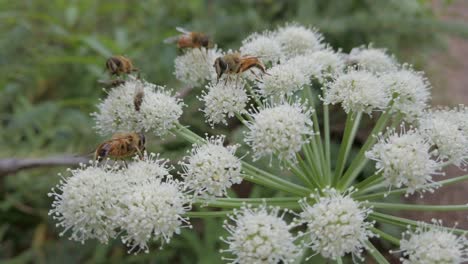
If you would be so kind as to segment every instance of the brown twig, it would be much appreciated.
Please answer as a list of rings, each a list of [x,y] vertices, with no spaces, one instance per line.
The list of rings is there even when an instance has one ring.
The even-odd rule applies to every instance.
[[[85,157],[69,156],[57,156],[55,157],[41,158],[19,159],[14,158],[0,159],[0,176],[4,176],[9,174],[13,174],[21,170],[36,168],[40,167],[63,166],[75,166],[81,163],[87,163],[90,159]]]

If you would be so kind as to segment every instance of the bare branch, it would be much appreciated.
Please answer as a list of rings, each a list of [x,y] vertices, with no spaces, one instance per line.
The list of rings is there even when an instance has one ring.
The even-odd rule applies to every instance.
[[[55,157],[44,158],[24,159],[16,159],[14,158],[0,159],[0,176],[4,176],[9,174],[13,174],[21,170],[36,168],[41,167],[66,166],[75,166],[81,163],[87,163],[89,160],[89,158],[76,156],[59,156]]]

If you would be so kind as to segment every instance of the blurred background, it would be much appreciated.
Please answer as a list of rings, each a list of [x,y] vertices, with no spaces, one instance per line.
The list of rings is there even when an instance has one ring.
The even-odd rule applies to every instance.
[[[433,85],[433,103],[447,105],[468,104],[468,1],[390,0],[295,0],[254,0],[226,1],[204,0],[178,1],[29,0],[15,1],[0,0],[0,159],[15,158],[40,158],[58,156],[80,156],[91,152],[102,139],[95,133],[90,113],[96,110],[95,105],[105,94],[97,81],[108,78],[104,71],[104,62],[111,54],[123,54],[131,58],[148,81],[167,86],[177,91],[186,88],[173,77],[173,61],[178,52],[174,46],[162,44],[162,40],[177,33],[174,27],[181,26],[191,30],[208,32],[222,50],[237,49],[243,39],[253,32],[273,28],[291,20],[315,27],[324,34],[326,40],[334,48],[349,52],[351,48],[373,42],[375,47],[385,47],[401,61],[414,64],[417,69],[425,71]],[[149,254],[129,255],[118,240],[105,246],[91,241],[83,245],[58,236],[60,232],[47,214],[51,201],[46,194],[59,180],[58,172],[64,172],[66,167],[49,166],[26,170],[6,170],[0,166],[0,263],[220,263],[218,236],[224,235],[220,220],[212,219],[194,222],[194,229],[184,231],[161,251],[155,244]],[[181,122],[192,127],[198,133],[225,133],[233,142],[242,136],[242,128],[235,123],[212,130],[204,122],[203,115],[197,110],[202,106],[196,98],[202,90],[196,89],[183,99],[188,106]],[[164,157],[177,161],[190,146],[185,142],[170,138],[163,140],[150,137],[148,149],[162,153]],[[412,202],[450,204],[466,202],[467,184],[461,184]],[[259,187],[243,184],[231,196],[270,196],[277,195]],[[466,213],[452,213],[445,216],[448,223],[463,220],[462,227],[466,227]],[[437,215],[431,214],[406,215],[416,219],[428,219]],[[341,139],[338,126],[335,139]]]

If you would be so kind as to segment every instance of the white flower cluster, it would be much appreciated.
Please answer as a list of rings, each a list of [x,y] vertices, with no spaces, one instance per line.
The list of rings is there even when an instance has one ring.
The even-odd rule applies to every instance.
[[[310,29],[298,24],[288,24],[280,28],[279,27],[275,33],[275,37],[276,41],[280,44],[282,51],[286,58],[290,58],[310,52],[319,50],[324,48],[324,45],[322,44],[323,36],[315,30]]]
[[[441,226],[442,222],[433,220],[433,226],[426,223],[421,223],[413,230],[409,230],[403,234],[403,237],[400,242],[400,248],[404,257],[400,259],[403,264],[442,264],[465,263],[468,259],[468,240],[465,236],[466,234],[458,236],[454,234],[451,230]]]
[[[341,257],[348,253],[352,253],[355,256],[361,258],[361,254],[365,246],[364,243],[369,238],[376,236],[369,230],[375,223],[366,221],[367,216],[373,211],[369,208],[366,208],[359,202],[352,199],[349,194],[340,194],[337,190],[330,188],[322,189],[323,195],[310,195],[316,201],[310,205],[305,199],[300,201],[302,209],[299,221],[307,224],[308,230],[306,234],[310,236],[311,241],[308,246],[313,250],[319,253],[324,257],[334,259]]]
[[[276,96],[293,95],[293,93],[303,88],[303,86],[309,83],[307,76],[302,72],[300,68],[294,67],[294,65],[287,63],[282,63],[274,66],[267,71],[267,75],[262,78],[258,83],[259,92],[264,96]]]
[[[206,81],[211,81],[216,79],[216,73],[213,65],[216,59],[223,54],[215,47],[211,49],[207,49],[203,47],[199,49],[197,48],[188,49],[183,55],[177,57],[174,62],[175,64],[175,71],[174,73],[177,79],[192,87],[202,85]]]
[[[303,138],[313,134],[311,115],[311,110],[305,106],[298,103],[291,104],[284,102],[278,105],[266,106],[258,112],[251,114],[253,121],[247,124],[249,129],[244,140],[252,147],[254,159],[258,159],[262,157],[275,154],[281,160],[295,160],[296,154],[307,141]]]
[[[261,34],[255,33],[251,35],[242,41],[242,45],[240,49],[241,54],[257,56],[261,58],[264,63],[269,63],[274,64],[278,63],[283,56],[280,43],[275,39],[274,33],[270,32],[265,32]]]
[[[99,111],[92,114],[96,123],[95,127],[99,133],[104,135],[124,131],[151,131],[160,136],[165,134],[174,127],[182,113],[182,104],[180,100],[172,96],[162,87],[134,78],[130,78],[121,85],[110,90],[106,99],[105,99],[98,104]],[[138,110],[135,106],[134,99],[137,93],[144,93]]]
[[[323,99],[325,104],[340,104],[347,114],[352,111],[357,112],[364,112],[369,114],[376,109],[385,109],[387,106],[390,99],[389,93],[386,90],[379,78],[370,72],[366,71],[351,71],[337,77],[333,82],[328,83],[328,84],[324,91],[324,97]]]
[[[63,234],[70,230],[71,234],[70,239],[82,242],[89,239],[98,239],[101,243],[105,243],[121,234],[122,241],[130,248],[129,252],[148,251],[148,241],[153,240],[159,240],[163,243],[169,242],[174,233],[178,234],[181,227],[187,226],[188,222],[184,215],[191,208],[189,198],[183,190],[182,184],[171,178],[165,160],[160,160],[154,155],[145,155],[143,160],[130,164],[129,168],[120,170],[113,168],[99,167],[95,164],[87,167],[83,165],[80,169],[71,170],[71,176],[63,179],[57,187],[58,191],[53,189],[49,195],[55,198],[49,213],[58,221],[57,225],[64,228]]]
[[[403,132],[399,133],[392,131],[387,137],[381,136],[378,143],[376,143],[370,151],[366,152],[366,157],[376,161],[376,166],[377,172],[382,172],[386,184],[389,188],[393,186],[398,188],[406,185],[407,189],[406,194],[412,194],[416,191],[428,191],[432,192],[437,186],[431,177],[436,174],[442,174],[438,171],[440,167],[437,161],[432,158],[431,151],[431,145],[429,141],[414,128],[406,132],[402,126]]]
[[[468,152],[468,108],[464,106],[460,106],[453,109],[441,109],[427,112],[423,117],[419,119],[419,126],[421,130],[431,141],[438,151],[439,158],[454,164],[459,167],[465,168],[467,164]]]
[[[255,264],[292,263],[298,255],[300,251],[298,247],[295,243],[296,237],[289,232],[293,225],[289,224],[283,219],[284,213],[280,215],[280,209],[277,207],[268,208],[264,205],[254,209],[250,206],[244,206],[239,210],[235,210],[233,215],[229,216],[232,223],[226,220],[224,224],[225,229],[229,232],[229,237],[222,239],[230,246],[221,252],[231,252],[236,258],[223,258],[232,262],[230,263]]]
[[[323,82],[329,78],[335,77],[344,72],[345,64],[343,57],[338,53],[329,48],[311,52],[305,54],[294,57],[287,61],[290,66],[301,70],[304,75],[309,79],[314,78],[321,82]]]
[[[364,47],[360,47],[352,49],[348,57],[349,63],[357,64],[358,68],[362,70],[366,70],[375,73],[381,73],[394,71],[398,69],[398,64],[393,56],[389,56],[384,49],[380,49],[372,48],[370,45],[368,48]]]
[[[233,146],[223,147],[224,137],[210,137],[205,144],[198,145],[194,145],[190,156],[186,158],[186,162],[181,164],[184,170],[183,176],[186,188],[194,192],[195,195],[209,196],[225,196],[228,189],[234,184],[238,184],[242,181],[241,166],[241,160],[234,155],[238,146]]]
[[[208,122],[212,125],[219,123],[227,124],[227,118],[231,118],[238,114],[243,114],[247,113],[246,108],[249,98],[244,88],[244,81],[240,80],[237,84],[233,81],[226,82],[222,81],[215,84],[211,83],[206,86],[207,91],[204,91],[200,99],[204,102],[206,108],[202,109]]]

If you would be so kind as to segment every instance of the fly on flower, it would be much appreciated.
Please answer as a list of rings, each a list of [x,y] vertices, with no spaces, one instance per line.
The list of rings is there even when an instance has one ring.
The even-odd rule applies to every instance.
[[[143,133],[117,133],[112,136],[112,138],[100,144],[97,148],[95,152],[95,160],[100,161],[105,158],[109,157],[117,159],[122,159],[126,157],[134,155],[136,152],[141,158],[143,152],[145,149],[145,137]]]
[[[176,30],[183,34],[167,38],[163,42],[169,44],[176,43],[178,48],[182,49],[189,48],[199,48],[203,47],[207,49],[211,48],[213,45],[211,38],[207,34],[200,32],[192,32],[185,29],[181,27],[176,27]]]
[[[259,57],[247,55],[242,55],[239,53],[229,53],[216,59],[213,66],[215,67],[217,75],[217,82],[221,78],[223,74],[228,74],[230,75],[235,74],[239,74],[250,70],[252,74],[256,75],[252,68],[258,68],[263,74],[267,74],[264,64],[260,61]],[[237,81],[239,76],[237,75]],[[227,78],[226,81],[227,84]]]

